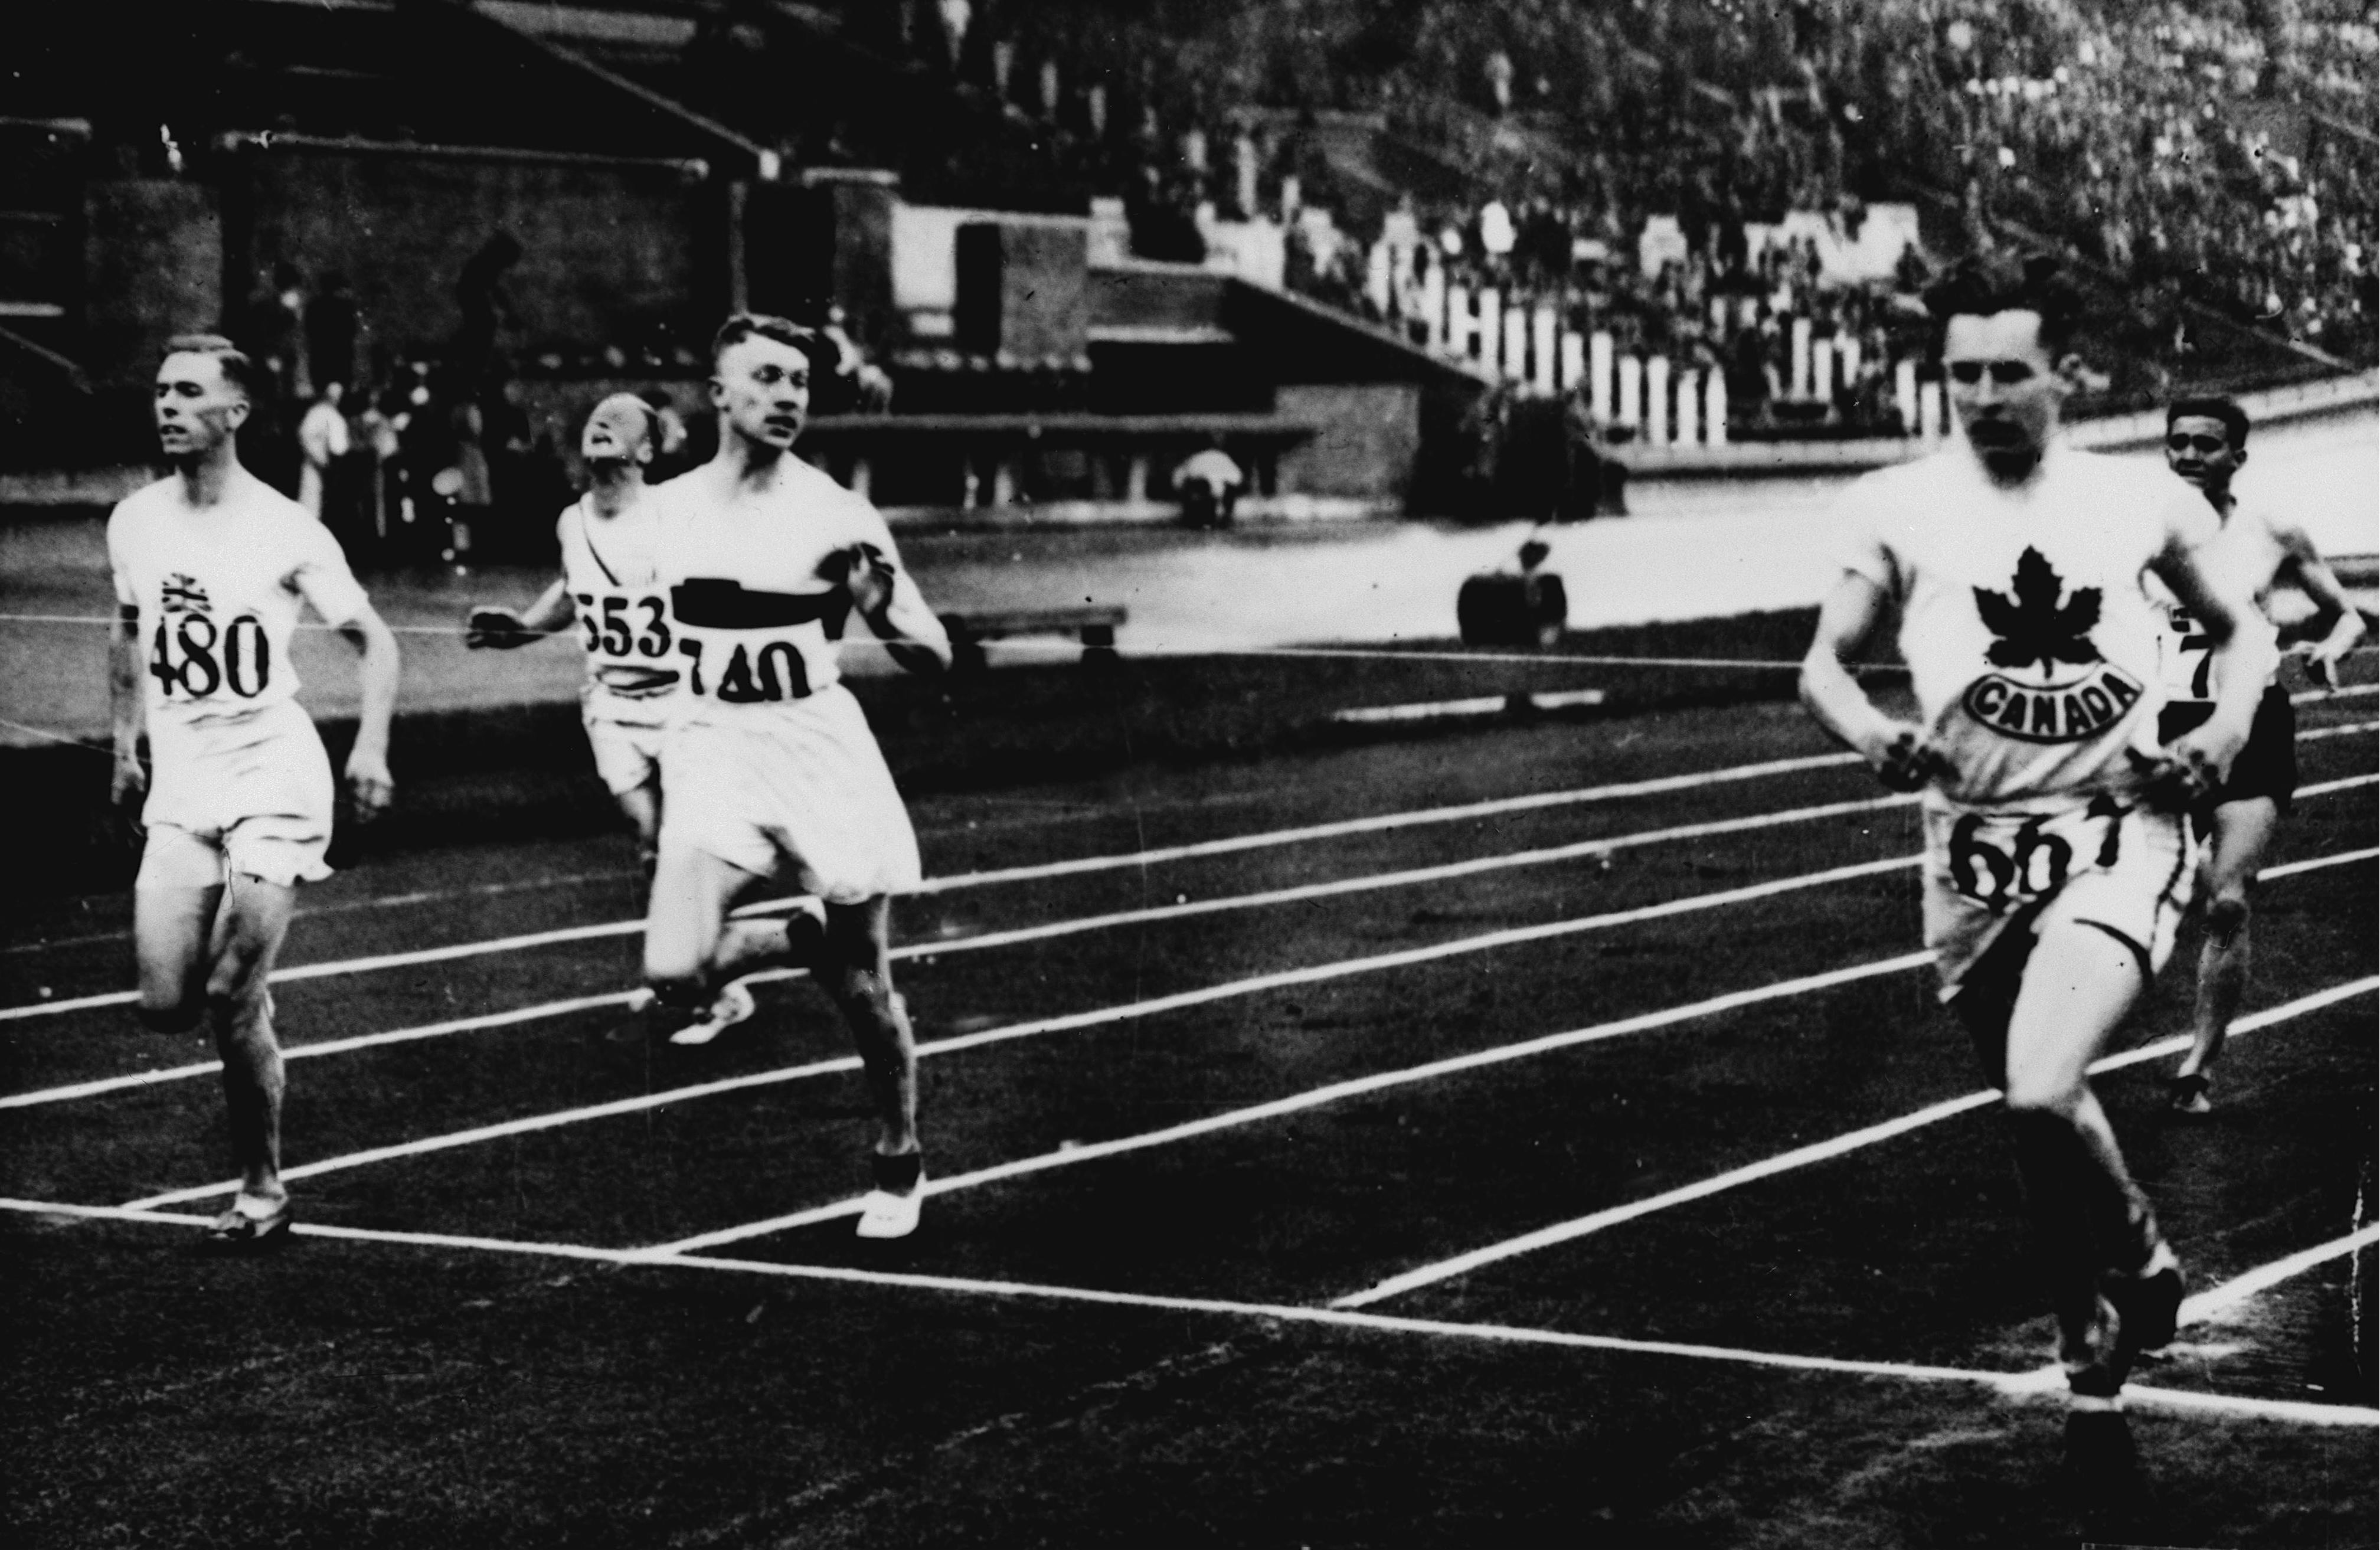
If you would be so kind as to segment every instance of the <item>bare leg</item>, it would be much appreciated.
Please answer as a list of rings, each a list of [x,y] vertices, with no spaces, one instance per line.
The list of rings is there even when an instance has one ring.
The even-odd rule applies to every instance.
[[[210,970],[212,936],[224,890],[220,886],[193,888],[147,886],[135,890],[135,939],[140,985],[139,1013],[143,1023],[155,1032],[194,1031],[205,1018],[205,987]]]
[[[703,851],[683,849],[662,854],[654,876],[645,935],[645,978],[660,994],[672,987],[693,987],[686,993],[698,999],[708,991],[708,981],[721,940],[729,902],[755,876]]]
[[[880,1156],[900,1156],[919,1150],[917,1124],[917,1063],[914,1037],[903,999],[893,991],[889,968],[889,899],[880,896],[851,906],[829,903],[820,980],[849,1023],[878,1112],[879,1132],[874,1150]]]
[[[2030,1212],[2049,1264],[2063,1350],[2088,1350],[2104,1272],[2135,1275],[2149,1264],[2160,1242],[2153,1210],[2130,1174],[2107,1116],[2088,1084],[2087,1070],[2143,987],[2141,962],[2130,946],[2091,926],[2058,922],[2046,926],[2034,948],[2010,1015],[2007,1037],[2006,1104]]]
[[[658,774],[642,785],[615,794],[615,800],[621,811],[630,820],[638,838],[639,861],[650,881],[656,868],[657,844],[661,808],[661,791]]]
[[[294,910],[296,889],[235,873],[215,927],[206,1006],[222,1060],[235,1164],[241,1171],[240,1201],[269,1208],[287,1197],[280,1177],[280,1121],[285,1084],[283,1059],[271,1024],[270,975]]]
[[[2277,823],[2277,806],[2271,798],[2258,797],[2223,804],[2216,809],[2211,852],[2206,871],[2205,938],[2201,951],[2193,1024],[2193,1044],[2175,1072],[2177,1079],[2206,1075],[2221,1053],[2229,1025],[2238,1014],[2249,978],[2251,892]],[[2204,1104],[2203,1093],[2190,1093]]]

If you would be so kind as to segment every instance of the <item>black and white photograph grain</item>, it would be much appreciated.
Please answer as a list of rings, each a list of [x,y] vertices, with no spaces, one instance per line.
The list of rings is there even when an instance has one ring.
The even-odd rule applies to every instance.
[[[0,10],[0,1543],[23,1550],[2380,1550],[2380,3],[2315,0],[42,0]]]

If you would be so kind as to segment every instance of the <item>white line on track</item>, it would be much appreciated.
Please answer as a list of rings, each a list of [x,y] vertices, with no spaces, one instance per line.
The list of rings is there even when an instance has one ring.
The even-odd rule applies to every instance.
[[[1151,866],[1175,861],[1549,807],[1658,793],[1856,762],[1852,754],[1801,757],[1656,779],[1384,815],[1123,854],[1079,858],[926,879],[915,892],[921,896],[1000,884]],[[639,934],[641,920],[596,924],[395,953],[294,966],[275,971],[273,983],[288,983]],[[0,1023],[133,1003],[138,992],[119,991],[0,1009]],[[915,956],[964,950],[961,944],[995,945],[973,938],[931,944],[907,944],[895,956]],[[2380,730],[2380,721],[2302,732],[2301,742]],[[772,900],[746,906],[734,913],[744,917],[782,913],[793,907],[793,900]],[[1772,817],[1779,822],[1857,809],[1856,803]],[[1162,918],[1162,914],[1138,912],[1101,923]],[[1049,935],[1064,934],[1061,925],[1038,928]],[[1742,829],[1760,826],[1755,819],[1734,820]],[[1572,854],[1590,854],[1598,847],[1591,843]],[[1001,944],[1029,938],[1010,935]],[[1865,805],[1892,805],[1890,799]],[[2299,795],[2318,794],[2310,787]]]
[[[1332,1307],[1361,1308],[1409,1291],[1451,1279],[1484,1266],[1577,1240],[1637,1218],[1842,1156],[1998,1102],[1998,1090],[1982,1090],[1713,1176],[1703,1181],[1558,1224],[1395,1276],[1332,1302]],[[2235,1038],[2379,989],[2380,975],[2374,975],[2307,996],[2236,1021],[2229,1035]],[[2096,1061],[2089,1070],[2096,1076],[2186,1050],[2192,1040],[2178,1035]]]
[[[1776,760],[1674,776],[1379,815],[1139,851],[928,878],[916,892],[933,894],[1008,883],[1148,866],[1176,861],[1567,805],[1670,793],[1858,762],[1855,755],[1833,754]],[[273,981],[280,983],[640,933],[642,921],[597,924],[402,953],[298,966],[275,972]],[[0,1023],[133,1002],[138,993],[126,991],[0,1009]],[[792,900],[765,901],[737,911],[742,916],[781,913],[793,907]],[[919,951],[952,951],[947,941]]]
[[[926,1193],[937,1194],[1170,1144],[1401,1086],[1633,1034],[1650,1031],[1768,1001],[1799,996],[1867,978],[1925,966],[1933,955],[1922,951],[1726,995],[1687,1005],[1347,1081],[1140,1134],[1082,1144],[926,1182]],[[862,1202],[852,1199],[793,1214],[707,1233],[654,1247],[648,1252],[658,1258],[692,1253],[858,1213]]]
[[[1304,986],[1711,909],[1913,866],[1917,858],[1903,857],[1866,863],[1617,912],[1488,933],[1398,951],[1286,970],[1120,1005],[999,1027],[918,1045],[919,1058],[1047,1034],[1090,1028],[1276,989]],[[494,1124],[285,1169],[285,1179],[298,1179],[374,1162],[667,1106],[674,1103],[858,1069],[857,1058],[845,1056]],[[157,1194],[131,1204],[138,1208],[206,1198],[236,1191],[236,1180]]]
[[[942,942],[905,944],[893,950],[894,960],[905,961],[1053,938],[1099,927],[1150,921],[1389,885],[1373,876],[1263,894],[1232,897],[1014,929]],[[626,990],[388,1032],[284,1047],[285,1060],[310,1058],[516,1024],[594,1009],[629,1006],[640,992]],[[1550,851],[1454,864],[1436,876],[1615,851],[1661,841],[1736,831],[1763,825],[1908,804],[1915,798],[1896,796],[1620,836]],[[220,1063],[207,1060],[0,1096],[0,1109],[37,1106],[215,1074]],[[2271,879],[2378,855],[2380,850],[2369,849],[2293,862],[2264,870],[2259,878]],[[2379,783],[2380,775],[2364,775],[2310,785],[2296,793],[2301,800]],[[753,984],[801,977],[800,970],[771,970],[746,977]],[[1418,880],[1414,874],[1394,874],[1406,881]]]
[[[411,1247],[474,1251],[636,1266],[662,1267],[935,1292],[1222,1316],[1375,1332],[1702,1361],[1769,1369],[1974,1385],[2015,1400],[2033,1396],[2043,1388],[2038,1372],[2010,1374],[1945,1366],[1840,1358],[1512,1326],[1412,1318],[1333,1308],[1114,1291],[1065,1286],[692,1255],[653,1260],[636,1251],[608,1250],[580,1245],[342,1227],[299,1221],[292,1229],[299,1236]],[[2380,1410],[2188,1392],[2134,1386],[2125,1389],[2126,1402],[2139,1407],[2213,1413],[2334,1427],[2380,1427]],[[209,1217],[125,1207],[91,1206],[0,1198],[0,1210],[40,1216],[181,1227],[203,1225]],[[2358,1247],[2360,1238],[2341,1240],[2280,1262],[2292,1274]],[[2243,1277],[2260,1290],[2272,1284],[2270,1265]],[[2220,1299],[2231,1290],[2224,1286],[2203,1296]]]
[[[1456,878],[1504,868],[1608,854],[1621,850],[1909,805],[1912,796],[1889,796],[1627,834],[1559,847],[1270,890],[1065,920],[951,939],[904,944],[891,951],[893,961],[908,961],[1010,946],[1091,931]],[[639,994],[632,990],[379,1034],[284,1047],[285,1059],[304,1058],[504,1025],[603,1006],[626,1006]],[[59,1087],[0,1096],[0,1109],[40,1105],[213,1073],[221,1070],[219,1062],[204,1062],[93,1080]],[[739,977],[753,985],[805,977],[806,971],[780,967]]]

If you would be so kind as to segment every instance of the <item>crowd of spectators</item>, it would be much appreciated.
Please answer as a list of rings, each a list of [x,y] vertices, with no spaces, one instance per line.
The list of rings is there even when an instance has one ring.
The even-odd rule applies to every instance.
[[[1856,224],[1867,199],[1932,194],[1962,201],[1972,242],[2019,227],[2081,252],[2155,321],[2133,332],[2173,356],[2189,350],[2188,301],[2366,365],[2374,358],[2374,157],[2370,131],[2380,38],[2366,9],[2254,23],[2230,0],[1901,0],[1858,6],[1829,0],[1742,7],[1694,0],[1601,8],[1536,0],[1370,7],[1336,0],[1208,6],[1195,19],[1095,0],[996,6],[990,0],[853,1],[853,9],[904,18],[911,44],[1018,116],[1046,127],[1049,147],[1096,192],[1123,197],[1143,257],[1198,260],[1202,219],[1282,221],[1291,285],[1356,311],[1385,313],[1368,264],[1404,192],[1424,232],[1461,231],[1460,265],[1615,300],[1621,326],[1693,334],[1710,326],[1693,292],[1739,285],[1759,263],[1741,248],[1742,226],[1803,210]],[[1459,194],[1361,163],[1321,119],[1359,112],[1451,176]],[[1677,275],[1573,272],[1572,254],[1632,254],[1648,218],[1674,215],[1689,247]],[[1491,208],[1511,222],[1510,247],[1479,238]],[[1296,220],[1299,206],[1331,210],[1338,233]]]

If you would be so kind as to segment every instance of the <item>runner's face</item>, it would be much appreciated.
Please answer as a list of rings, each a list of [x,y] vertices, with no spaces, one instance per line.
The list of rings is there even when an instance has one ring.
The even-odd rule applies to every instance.
[[[805,426],[809,402],[810,363],[805,351],[778,340],[756,336],[737,341],[720,357],[713,382],[713,400],[732,430],[750,442],[782,451],[790,449]]]
[[[1984,316],[1961,314],[1948,320],[1943,356],[1951,405],[1971,446],[1993,473],[2023,473],[2037,461],[2056,427],[2066,386],[2041,338],[2042,319],[2036,311],[2017,309]]]
[[[581,456],[588,463],[649,463],[652,454],[646,412],[633,406],[608,401],[596,406],[582,431]]]
[[[225,377],[220,360],[212,355],[192,352],[169,355],[160,367],[153,390],[153,412],[162,451],[168,459],[203,455],[232,438],[249,409],[246,396]]]
[[[2211,417],[2183,416],[2171,420],[2168,431],[2166,455],[2169,469],[2181,478],[2204,490],[2219,495],[2225,492],[2246,454],[2230,444],[2228,428],[2219,419]]]

